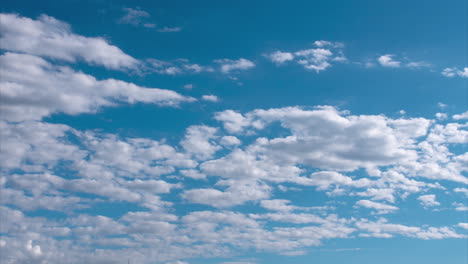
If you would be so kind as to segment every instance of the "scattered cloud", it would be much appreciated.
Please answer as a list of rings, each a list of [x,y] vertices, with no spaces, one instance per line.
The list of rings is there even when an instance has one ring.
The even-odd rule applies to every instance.
[[[418,197],[418,199],[424,207],[428,207],[439,206],[440,204],[440,203],[436,201],[436,196],[434,194],[431,194],[427,195],[423,195]]]
[[[219,100],[219,98],[215,95],[203,95],[202,98],[202,100],[212,102],[218,102]]]
[[[75,62],[81,60],[93,65],[100,65],[110,69],[116,69],[120,70],[124,69],[135,68],[138,66],[138,60],[126,54],[117,47],[108,43],[105,39],[97,37],[87,37],[75,34],[71,31],[71,27],[67,24],[52,17],[46,15],[42,15],[36,20],[14,14],[9,14],[1,13],[0,18],[1,22],[0,29],[2,33],[0,40],[3,49],[16,52],[23,52],[33,55],[56,59],[71,62]]]
[[[402,62],[393,59],[394,55],[388,54],[387,55],[383,55],[378,58],[377,60],[381,66],[395,68],[399,68],[401,63]]]
[[[468,78],[468,67],[463,68],[463,70],[460,70],[456,67],[452,67],[454,68],[445,68],[441,73],[443,76],[451,78],[454,77]]]
[[[247,70],[255,67],[255,64],[251,61],[247,59],[241,58],[237,60],[226,59],[222,59],[216,60],[214,61],[220,65],[220,71],[223,73],[228,74],[232,72],[241,71]]]

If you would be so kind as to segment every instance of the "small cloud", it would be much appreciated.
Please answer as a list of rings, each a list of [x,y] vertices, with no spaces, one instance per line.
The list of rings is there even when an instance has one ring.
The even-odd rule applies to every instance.
[[[440,203],[436,201],[436,196],[434,194],[431,194],[427,195],[423,195],[418,197],[418,199],[424,207],[440,206]]]
[[[229,73],[233,71],[247,70],[252,68],[256,65],[251,61],[247,59],[241,58],[237,60],[225,59],[223,59],[215,60],[215,62],[219,63],[221,68],[220,69],[222,73]]]
[[[202,100],[207,101],[214,102],[218,102],[219,100],[219,98],[217,96],[213,95],[203,95],[202,98]]]
[[[150,15],[149,13],[137,7],[138,8],[123,8],[125,14],[124,16],[120,18],[119,22],[123,24],[129,24],[134,25],[136,26],[141,24],[143,19],[151,16]]]
[[[447,114],[445,113],[436,113],[435,115],[438,120],[443,120],[447,119]]]
[[[448,105],[441,102],[440,102],[437,104],[440,109],[445,109],[447,106]]]
[[[179,32],[183,29],[180,27],[165,27],[167,26],[160,28],[157,29],[158,32]]]
[[[294,55],[292,53],[288,52],[277,51],[275,52],[270,54],[266,56],[268,58],[273,62],[278,65],[282,64],[288,61],[290,61],[294,59]]]
[[[194,86],[193,85],[193,84],[185,84],[183,87],[183,88],[191,90],[191,88],[192,90]]]
[[[464,120],[468,119],[468,111],[465,112],[460,114],[453,115],[452,118],[455,120]]]
[[[400,110],[398,113],[401,115],[405,115],[406,113],[406,111],[404,110]]]
[[[380,56],[377,60],[383,67],[389,67],[396,68],[400,67],[400,61],[397,61],[393,59],[394,55],[387,54],[387,55]]]
[[[406,64],[406,67],[413,69],[415,69],[428,68],[432,66],[431,64],[423,61],[420,61],[416,62],[410,62]]]
[[[443,76],[451,78],[455,77],[468,78],[468,67],[463,68],[463,70],[459,70],[457,67],[454,67],[450,68],[445,68],[441,73]]]

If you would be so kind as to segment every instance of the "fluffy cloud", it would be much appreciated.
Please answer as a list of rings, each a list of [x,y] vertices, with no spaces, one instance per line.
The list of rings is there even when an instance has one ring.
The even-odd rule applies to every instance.
[[[429,194],[427,195],[423,195],[418,197],[418,199],[424,207],[431,207],[440,205],[440,203],[436,201],[436,196],[433,194]]]
[[[202,96],[202,100],[203,100],[211,102],[218,102],[219,100],[219,98],[215,95],[204,95]]]
[[[237,60],[225,59],[223,59],[215,60],[216,63],[220,64],[220,71],[223,73],[228,74],[232,72],[247,70],[252,68],[256,65],[251,61],[247,59],[241,58]]]
[[[388,55],[383,55],[378,58],[377,60],[381,66],[388,67],[396,68],[400,67],[400,61],[397,61],[393,59],[394,55],[386,54]]]
[[[276,51],[270,54],[267,54],[266,57],[273,62],[278,65],[283,64],[288,61],[296,61],[300,65],[309,70],[313,70],[318,73],[332,66],[332,63],[337,62],[342,62],[346,61],[343,52],[344,45],[339,42],[333,42],[320,40],[313,43],[315,47],[313,48],[295,51],[296,52],[288,52]]]
[[[463,70],[460,70],[456,67],[452,67],[454,68],[445,68],[441,73],[443,76],[451,78],[457,76],[463,78],[468,78],[468,67],[463,68]]]
[[[399,209],[398,207],[385,204],[371,201],[367,200],[360,200],[355,204],[358,206],[364,207],[377,210],[378,214],[384,214],[393,212]]]
[[[277,64],[282,64],[288,61],[290,61],[294,59],[294,55],[292,53],[288,52],[286,52],[276,51],[266,56],[271,60],[271,61]]]
[[[113,79],[98,80],[92,76],[84,73],[75,71],[68,67],[54,65],[39,57],[32,55],[13,53],[4,53],[0,58],[2,80],[0,84],[2,91],[2,106],[3,118],[10,121],[37,120],[55,113],[64,113],[74,115],[84,113],[92,113],[106,106],[114,106],[120,103],[148,103],[171,106],[177,105],[182,102],[194,101],[193,98],[183,96],[173,91],[155,88],[140,87],[134,84]]]
[[[36,20],[20,16],[16,14],[6,14],[0,14],[1,23],[0,28],[2,35],[0,39],[2,49],[19,52],[23,52],[34,55],[41,56],[72,62],[82,60],[90,64],[101,65],[107,68],[115,69],[135,68],[139,62],[132,57],[126,54],[117,47],[108,43],[106,40],[96,37],[86,37],[79,35],[73,33],[69,25],[46,15],[42,15]]]

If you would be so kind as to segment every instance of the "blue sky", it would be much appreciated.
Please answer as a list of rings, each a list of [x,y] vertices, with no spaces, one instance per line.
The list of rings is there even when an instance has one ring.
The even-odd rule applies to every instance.
[[[319,1],[235,1],[88,1],[3,1],[0,17],[0,82],[2,102],[0,106],[0,188],[0,259],[4,263],[133,263],[196,264],[361,263],[467,263],[468,197],[467,22],[465,1]]]

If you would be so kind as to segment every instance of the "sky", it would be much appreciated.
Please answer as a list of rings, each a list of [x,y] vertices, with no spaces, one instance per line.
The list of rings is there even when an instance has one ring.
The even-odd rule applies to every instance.
[[[467,2],[462,0],[440,1],[196,1],[3,0],[0,10],[0,263],[75,263],[194,264],[425,263],[465,264],[468,260],[468,35]]]

